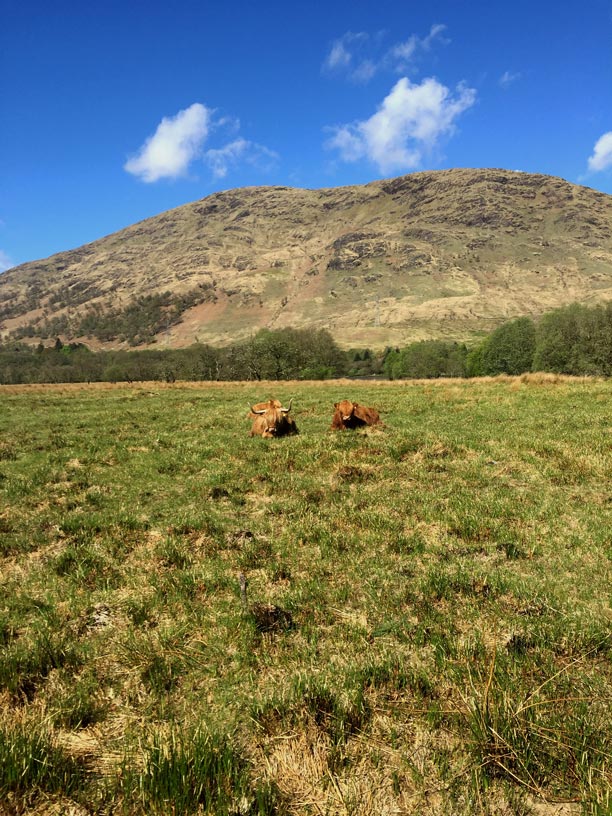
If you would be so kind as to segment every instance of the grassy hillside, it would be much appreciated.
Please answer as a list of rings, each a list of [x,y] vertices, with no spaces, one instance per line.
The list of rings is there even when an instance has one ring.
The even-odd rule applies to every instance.
[[[434,337],[465,341],[512,317],[539,314],[574,301],[595,303],[612,297],[612,197],[550,176],[498,170],[458,169],[417,173],[360,186],[316,190],[264,187],[224,191],[151,218],[87,245],[9,270],[0,277],[0,337],[23,334],[35,343],[38,338],[80,340],[93,347],[186,346],[198,340],[220,346],[249,337],[260,328],[328,328],[341,347],[382,348]]]
[[[612,539],[610,425],[611,382],[528,375],[520,379],[358,384],[344,382],[259,384],[2,387],[0,399],[0,813],[247,814],[605,814],[612,804],[612,613],[610,602]],[[278,440],[249,439],[248,404],[272,395],[293,403],[300,436]],[[386,427],[351,433],[329,432],[333,402],[347,396],[380,409]],[[248,579],[247,609],[241,603],[239,574]]]

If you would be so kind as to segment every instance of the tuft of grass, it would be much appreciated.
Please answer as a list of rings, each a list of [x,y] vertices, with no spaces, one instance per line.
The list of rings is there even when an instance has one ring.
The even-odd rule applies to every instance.
[[[86,780],[86,771],[82,764],[69,755],[58,744],[51,730],[47,727],[40,725],[19,724],[11,727],[4,726],[0,727],[0,800],[8,802],[10,798],[16,805],[26,805],[34,801],[42,793],[48,794],[59,793],[69,796],[82,790]]]
[[[107,715],[109,707],[108,701],[101,695],[97,677],[90,673],[85,672],[82,676],[75,680],[71,675],[67,675],[63,680],[60,687],[54,690],[52,721],[63,728],[69,730],[77,730],[87,728],[95,724],[103,722]]]
[[[599,683],[576,678],[573,670],[581,660],[569,662],[555,671],[552,665],[544,667],[543,678],[537,685],[525,681],[525,672],[517,673],[507,660],[500,660],[494,652],[486,674],[476,679],[469,670],[469,689],[464,699],[469,727],[472,736],[471,749],[480,772],[490,779],[502,777],[543,798],[547,789],[556,796],[593,802],[603,801],[609,795],[608,778],[612,749],[612,737],[609,726],[609,699],[600,696]]]
[[[157,623],[157,614],[154,599],[150,598],[138,599],[129,598],[125,605],[126,609],[126,613],[134,626],[143,628],[155,626]]]
[[[54,565],[54,570],[58,576],[69,577],[73,582],[81,584],[93,589],[115,587],[122,582],[121,574],[112,557],[99,552],[95,546],[69,544],[55,560]]]
[[[153,733],[139,745],[141,770],[134,770],[133,762],[126,759],[117,786],[126,811],[150,814],[167,814],[169,806],[173,814],[215,813],[219,816],[230,816],[237,813],[247,813],[253,816],[273,816],[282,812],[281,800],[273,785],[251,782],[249,764],[226,736],[221,736],[200,728],[193,733],[184,733],[175,728],[169,734]]]
[[[37,631],[32,640],[16,639],[3,648],[0,653],[0,689],[7,690],[14,698],[31,700],[52,670],[63,668],[67,670],[74,670],[81,666],[85,658],[83,651],[68,632],[60,633],[52,631],[47,625]]]
[[[192,558],[187,546],[184,542],[173,537],[170,537],[162,542],[157,548],[157,556],[166,567],[184,570],[192,564]]]
[[[361,678],[353,677],[343,686],[338,687],[325,677],[316,678],[299,675],[293,678],[288,691],[281,696],[257,703],[251,707],[251,716],[271,733],[278,733],[279,728],[285,726],[299,727],[307,722],[324,732],[335,746],[345,745],[350,736],[360,731],[370,719],[371,712],[364,694],[365,683],[358,682]]]
[[[179,680],[180,676],[184,671],[180,662],[176,657],[157,654],[151,658],[141,672],[141,679],[146,688],[156,694],[163,694],[172,691],[176,686]]]

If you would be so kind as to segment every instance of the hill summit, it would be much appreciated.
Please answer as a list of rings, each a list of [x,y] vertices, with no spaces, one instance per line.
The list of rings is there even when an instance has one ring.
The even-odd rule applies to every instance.
[[[5,338],[81,340],[94,348],[151,345],[182,347],[197,341],[220,345],[246,338],[261,328],[327,328],[342,347],[381,347],[430,338],[465,340],[517,315],[537,314],[574,301],[593,303],[612,298],[612,196],[548,176],[490,169],[456,169],[418,173],[359,186],[312,190],[283,187],[253,187],[220,192],[146,220],[84,246],[14,268],[0,275],[0,334]]]

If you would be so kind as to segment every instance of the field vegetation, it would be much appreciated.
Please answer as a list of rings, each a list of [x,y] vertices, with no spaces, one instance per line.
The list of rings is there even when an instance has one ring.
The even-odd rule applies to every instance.
[[[306,380],[344,377],[386,377],[393,379],[490,376],[542,371],[579,376],[612,376],[612,301],[604,305],[589,306],[574,304],[546,313],[536,322],[527,316],[506,322],[471,345],[438,339],[414,342],[403,348],[387,348],[377,352],[367,349],[341,349],[327,330],[289,328],[277,330],[262,329],[248,340],[217,348],[196,342],[188,348],[102,351],[94,353],[81,342],[65,343],[58,337],[54,345],[33,347],[12,341],[0,346],[0,384],[106,381],[113,382],[199,380]]]
[[[612,545],[610,381],[533,374],[466,381],[173,383],[1,387],[0,400],[0,814],[362,814],[601,816],[612,811]],[[284,439],[249,438],[248,405],[271,396],[292,404],[300,435]],[[353,432],[330,432],[333,404],[344,396],[378,408],[385,427]]]

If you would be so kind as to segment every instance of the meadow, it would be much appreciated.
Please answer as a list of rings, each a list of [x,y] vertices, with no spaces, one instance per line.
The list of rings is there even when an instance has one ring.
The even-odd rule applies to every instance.
[[[0,387],[0,814],[275,814],[596,815],[612,813],[612,381],[533,375],[467,381],[212,383]],[[269,440],[249,437],[248,405],[272,396],[292,402],[299,436]],[[347,397],[379,409],[385,427],[349,432],[329,431],[334,401]]]

